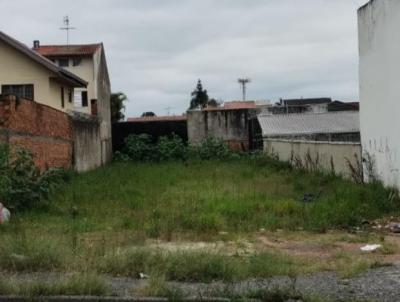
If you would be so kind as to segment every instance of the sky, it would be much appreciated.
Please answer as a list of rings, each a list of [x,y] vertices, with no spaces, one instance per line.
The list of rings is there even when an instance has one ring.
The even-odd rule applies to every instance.
[[[281,98],[329,97],[345,101],[358,101],[358,62],[357,9],[368,0],[67,0],[0,0],[0,30],[30,46],[33,40],[40,40],[41,44],[65,44],[67,34],[59,29],[62,25],[63,16],[68,15],[72,26],[77,28],[70,33],[70,44],[104,42],[108,66],[113,92],[124,92],[128,98],[125,115],[129,117],[137,116],[146,111],[154,111],[157,115],[182,114],[189,106],[191,94],[200,78],[210,97],[223,101],[241,100],[241,91],[237,79],[244,77],[252,79],[248,87],[247,99],[277,101]]]

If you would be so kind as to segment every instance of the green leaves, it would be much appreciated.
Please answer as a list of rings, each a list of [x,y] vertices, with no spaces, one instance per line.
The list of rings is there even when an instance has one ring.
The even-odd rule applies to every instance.
[[[5,145],[0,145],[0,198],[8,208],[15,210],[19,210],[28,208],[32,208],[39,205],[46,200],[52,188],[65,180],[66,171],[58,169],[51,169],[42,173],[35,165],[32,154],[26,150],[20,149],[11,152],[9,147]]]

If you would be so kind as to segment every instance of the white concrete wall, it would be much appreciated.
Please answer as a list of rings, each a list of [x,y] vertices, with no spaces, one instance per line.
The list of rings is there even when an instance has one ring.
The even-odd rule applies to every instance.
[[[315,141],[293,140],[276,139],[264,138],[264,151],[270,155],[278,156],[280,160],[290,162],[295,159],[300,160],[305,167],[307,164],[307,157],[310,156],[313,163],[318,162],[318,169],[328,172],[332,172],[333,167],[335,173],[348,178],[352,177],[349,169],[348,160],[355,167],[360,164],[361,158],[361,146],[359,143],[337,142],[323,142]]]
[[[400,187],[400,120],[399,116],[400,108],[400,0],[374,0],[358,10],[359,34],[360,68],[360,112],[361,136],[364,153],[368,152],[373,158],[377,176],[387,185]]]

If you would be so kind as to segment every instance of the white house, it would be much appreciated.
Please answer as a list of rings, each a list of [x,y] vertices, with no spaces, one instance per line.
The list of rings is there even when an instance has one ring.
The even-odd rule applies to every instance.
[[[88,82],[87,88],[74,88],[74,110],[89,114],[97,115],[100,119],[101,127],[100,133],[101,137],[103,163],[108,162],[112,156],[111,121],[110,97],[111,91],[110,82],[103,43],[91,44],[69,45],[40,45],[40,41],[34,41],[33,50],[45,57],[64,69],[82,78]]]
[[[358,10],[360,66],[360,111],[361,137],[365,162],[364,172],[368,178],[370,171],[382,180],[385,185],[400,187],[400,56],[400,0],[372,0]]]

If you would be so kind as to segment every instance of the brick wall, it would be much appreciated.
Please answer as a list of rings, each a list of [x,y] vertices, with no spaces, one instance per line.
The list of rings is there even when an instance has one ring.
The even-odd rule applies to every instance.
[[[50,107],[30,101],[22,99],[18,99],[13,96],[0,96],[0,140],[9,144],[14,147],[20,147],[29,150],[33,153],[36,164],[43,170],[52,167],[58,167],[68,169],[72,168],[73,162],[73,125],[70,117],[65,113]]]

